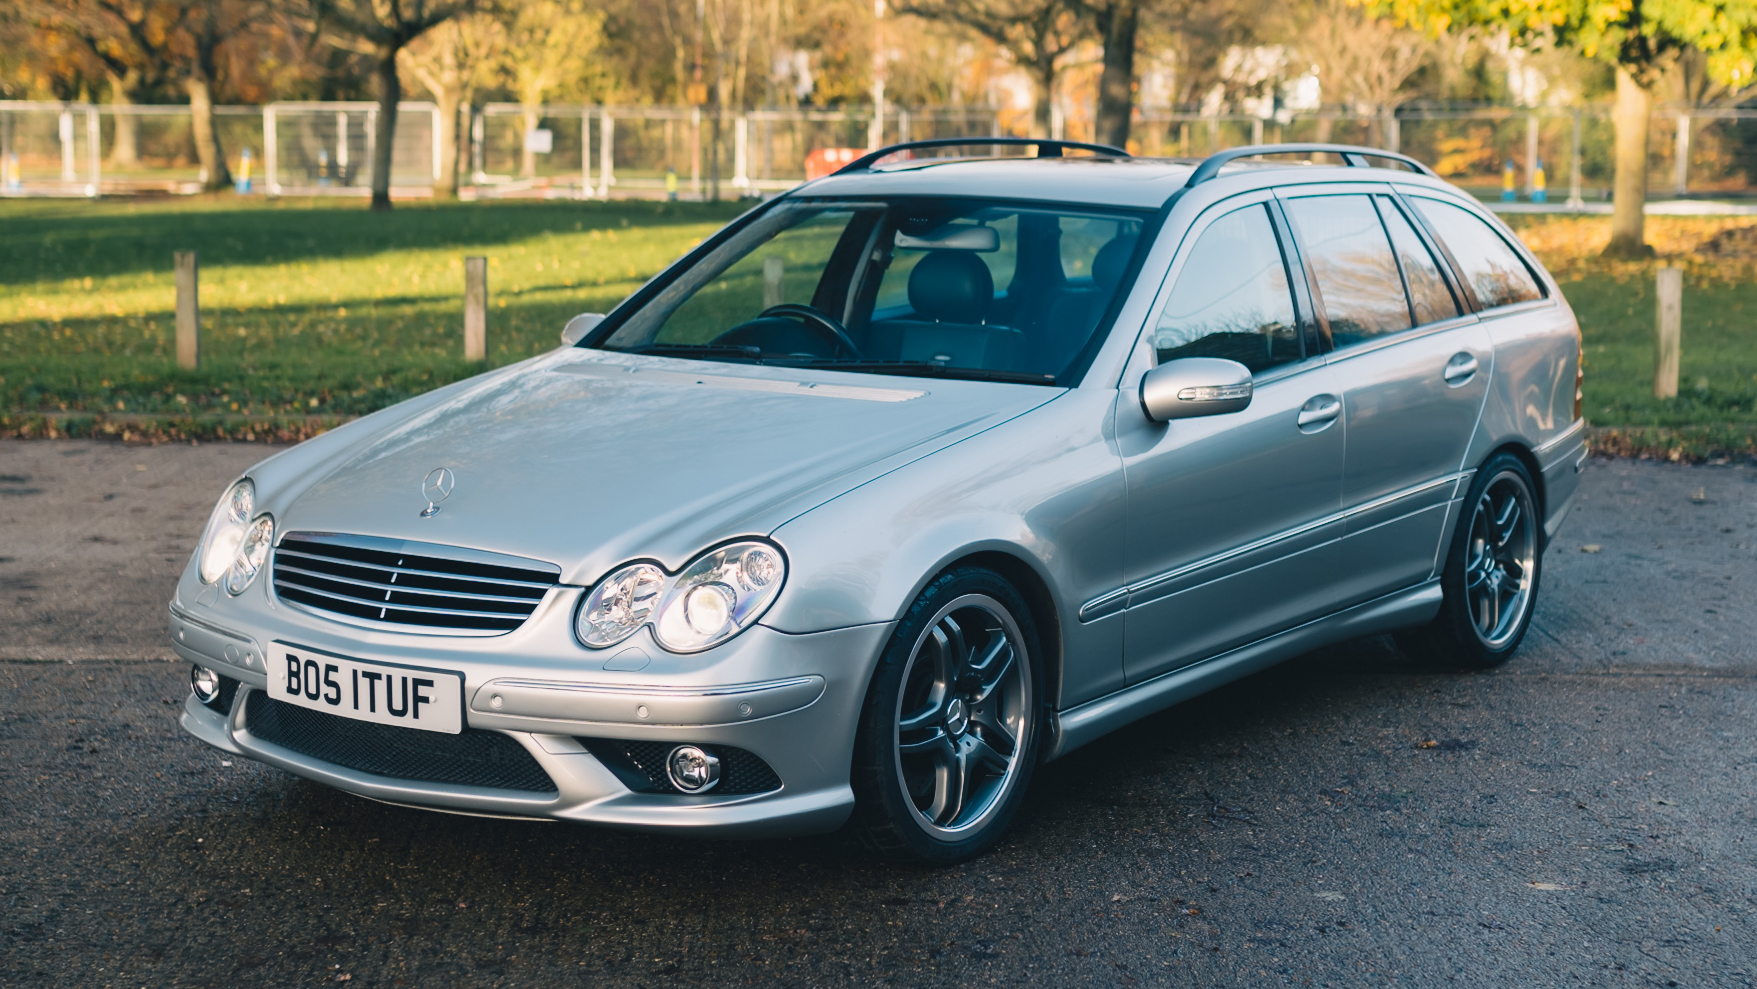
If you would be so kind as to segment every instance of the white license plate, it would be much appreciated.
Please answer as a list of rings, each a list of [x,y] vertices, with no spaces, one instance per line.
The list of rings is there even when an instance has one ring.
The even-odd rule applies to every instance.
[[[276,700],[347,718],[402,727],[457,734],[463,730],[463,675],[456,672],[357,660],[275,642],[269,651],[268,694]]]

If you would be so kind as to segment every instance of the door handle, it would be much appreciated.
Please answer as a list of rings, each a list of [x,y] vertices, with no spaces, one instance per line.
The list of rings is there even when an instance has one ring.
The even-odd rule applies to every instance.
[[[1310,399],[1299,409],[1297,416],[1297,424],[1302,432],[1318,432],[1325,428],[1339,417],[1343,405],[1337,396],[1329,394],[1321,394]]]
[[[1474,355],[1467,352],[1460,352],[1452,357],[1448,362],[1443,372],[1443,378],[1450,385],[1455,386],[1465,384],[1478,370],[1478,362]]]

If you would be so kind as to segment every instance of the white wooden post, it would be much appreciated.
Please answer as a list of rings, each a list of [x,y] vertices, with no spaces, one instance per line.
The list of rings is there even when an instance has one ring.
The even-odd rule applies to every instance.
[[[86,196],[95,198],[99,196],[101,187],[101,128],[97,108],[88,106],[86,113],[88,152],[88,183],[86,189]]]
[[[432,157],[432,176],[436,187],[442,178],[442,152],[443,148],[442,133],[442,113],[436,104],[431,113]]]
[[[601,109],[600,117],[601,125],[599,147],[599,160],[598,193],[600,199],[608,199],[609,185],[614,184],[613,161],[614,121],[608,107]]]
[[[175,343],[177,364],[181,369],[193,370],[199,366],[199,317],[197,256],[195,251],[179,251],[174,253],[174,264],[176,297],[175,306]]]
[[[76,180],[73,118],[71,109],[64,107],[60,114],[58,132],[61,147],[62,169],[61,181],[66,184],[73,184]]]
[[[265,179],[268,196],[279,196],[281,189],[278,179],[278,144],[276,128],[276,107],[270,103],[263,109],[263,139],[265,163]]]
[[[464,345],[464,356],[467,361],[480,361],[485,359],[488,297],[487,280],[487,257],[465,257],[466,286],[465,291]]]
[[[349,162],[348,114],[344,111],[338,111],[336,115],[337,139],[337,150],[335,162],[338,184],[346,185],[347,169]]]
[[[1682,269],[1667,266],[1659,269],[1657,275],[1657,326],[1653,393],[1656,398],[1666,399],[1677,397],[1681,355],[1681,315]]]
[[[691,108],[691,150],[692,154],[690,184],[692,194],[699,199],[701,195],[702,151],[701,132],[701,108],[697,106]]]
[[[748,174],[748,117],[740,115],[734,120],[735,149],[734,172],[732,180],[733,186],[745,191],[751,186]]]

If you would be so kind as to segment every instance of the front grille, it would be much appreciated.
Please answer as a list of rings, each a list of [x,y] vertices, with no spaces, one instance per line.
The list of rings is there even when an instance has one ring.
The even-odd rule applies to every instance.
[[[357,721],[281,702],[260,691],[252,691],[245,704],[246,727],[253,736],[304,755],[353,770],[399,779],[534,792],[557,792],[555,784],[528,751],[506,734],[471,728],[456,735]]]
[[[648,742],[580,737],[576,739],[632,790],[639,792],[679,794],[680,790],[672,785],[666,773],[665,762],[670,753],[680,742]],[[716,795],[765,793],[780,788],[782,784],[778,776],[766,762],[751,752],[730,746],[698,744],[702,748],[721,760],[721,781],[708,793]]]
[[[526,620],[550,588],[559,583],[560,567],[529,560],[454,547],[372,537],[292,532],[282,538],[274,553],[273,578],[276,593],[284,599],[318,611],[379,623],[443,629],[470,634],[493,634],[514,630]]]

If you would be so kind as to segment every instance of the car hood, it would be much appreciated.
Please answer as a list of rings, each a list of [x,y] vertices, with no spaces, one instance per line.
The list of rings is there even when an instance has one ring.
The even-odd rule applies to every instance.
[[[674,571],[703,549],[726,538],[763,533],[863,482],[1043,404],[1062,393],[1060,389],[1002,383],[897,377],[698,362],[570,349],[453,387],[438,399],[415,400],[405,416],[378,414],[383,426],[337,446],[324,462],[263,465],[287,482],[264,492],[263,504],[278,515],[280,530],[356,533],[484,549],[557,563],[565,583],[588,584],[621,561],[648,557]],[[422,480],[440,466],[452,470],[456,486],[428,518]]]

